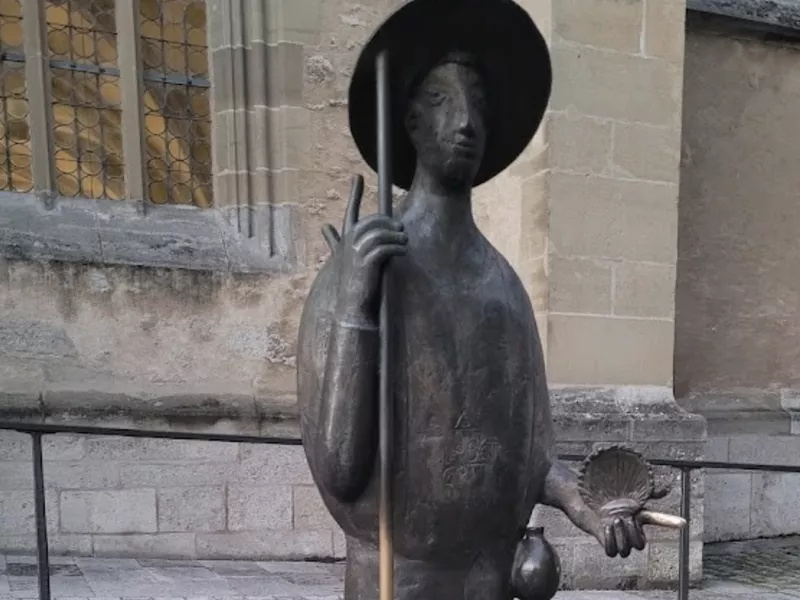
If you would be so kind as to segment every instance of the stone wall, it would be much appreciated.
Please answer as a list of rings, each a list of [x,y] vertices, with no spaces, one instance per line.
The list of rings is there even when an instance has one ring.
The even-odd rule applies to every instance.
[[[44,437],[44,463],[49,541],[54,554],[94,556],[229,559],[327,559],[344,554],[344,540],[325,509],[312,482],[301,447],[222,443],[60,435]],[[35,552],[35,536],[30,438],[26,435],[3,431],[0,435],[0,536],[3,552]]]
[[[800,383],[798,294],[800,287],[796,266],[800,257],[800,211],[796,202],[800,176],[794,162],[800,151],[800,52],[795,31],[757,28],[747,21],[705,17],[695,14],[688,24],[684,102],[684,140],[681,184],[675,366],[675,391],[682,406],[707,416],[709,437],[708,458],[726,461],[800,465],[797,414]],[[800,533],[800,522],[792,510],[800,480],[798,475],[708,471],[706,478],[706,541],[718,541]],[[795,4],[778,2],[774,8],[784,16],[782,26],[790,25],[789,14],[800,15]]]

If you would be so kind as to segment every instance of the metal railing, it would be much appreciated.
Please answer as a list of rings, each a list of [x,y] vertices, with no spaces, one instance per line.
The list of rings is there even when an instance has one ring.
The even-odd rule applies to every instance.
[[[34,484],[34,496],[39,596],[39,600],[51,600],[50,584],[49,551],[47,535],[42,440],[43,435],[66,434],[200,441],[301,446],[302,442],[299,438],[287,437],[187,432],[99,427],[92,426],[0,421],[0,430],[14,431],[30,435],[32,439],[32,453]],[[669,467],[680,471],[681,503],[680,516],[686,520],[686,526],[681,530],[679,544],[679,571],[678,600],[688,600],[690,578],[691,476],[694,470],[719,470],[752,471],[800,474],[800,466],[710,461],[679,460],[646,458],[652,465]],[[566,454],[558,457],[565,462],[582,462],[586,457],[579,455]]]

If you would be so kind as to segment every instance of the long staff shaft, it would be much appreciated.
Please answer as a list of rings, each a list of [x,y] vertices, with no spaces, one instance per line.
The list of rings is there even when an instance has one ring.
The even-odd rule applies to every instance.
[[[379,449],[380,453],[379,570],[380,600],[394,600],[394,569],[393,526],[392,453],[394,445],[394,425],[390,347],[390,288],[388,264],[383,273],[380,318],[380,370],[379,393]],[[389,74],[388,54],[383,50],[376,59],[377,101],[378,183],[379,208],[382,215],[392,216],[391,134]]]

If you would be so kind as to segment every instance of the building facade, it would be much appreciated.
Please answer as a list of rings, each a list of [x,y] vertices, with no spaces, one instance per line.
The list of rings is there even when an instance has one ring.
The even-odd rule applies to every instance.
[[[353,173],[366,176],[365,204],[374,210],[376,177],[362,163],[347,131],[347,86],[359,49],[376,25],[402,0],[0,0],[0,380],[0,417],[179,430],[295,435],[294,344],[300,308],[327,250],[319,226],[341,220]],[[800,250],[793,228],[800,215],[793,201],[800,69],[794,33],[800,26],[800,10],[783,0],[761,9],[756,1],[685,0],[517,0],[533,15],[551,46],[555,78],[551,107],[534,142],[505,173],[476,190],[479,225],[518,270],[533,301],[543,339],[561,451],[586,454],[600,444],[629,443],[651,457],[794,461],[799,378],[793,333],[800,326],[793,258]],[[299,447],[56,436],[45,439],[48,524],[53,551],[81,555],[186,558],[342,558],[344,540],[319,500]],[[800,521],[783,508],[798,482],[794,477],[699,472],[693,480],[692,577],[700,578],[703,542],[800,532]],[[606,560],[600,547],[556,515],[538,508],[532,519],[544,525],[563,559],[565,587],[659,586],[676,581],[678,541],[672,532],[653,532],[648,550],[626,559]],[[0,436],[0,550],[26,552],[35,548],[29,439],[4,432]],[[676,486],[657,508],[677,513],[680,492]],[[676,484],[675,474],[664,470],[657,477]]]

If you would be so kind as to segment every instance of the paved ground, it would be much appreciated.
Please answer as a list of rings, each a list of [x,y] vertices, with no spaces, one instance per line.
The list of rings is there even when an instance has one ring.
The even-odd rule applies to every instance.
[[[51,566],[53,598],[67,600],[107,600],[182,599],[205,600],[338,600],[342,594],[343,564],[141,560],[129,559],[76,559],[53,557]],[[800,599],[800,538],[729,544],[708,547],[705,559],[706,580],[701,588],[691,590],[690,600],[785,600]],[[32,557],[0,556],[0,600],[23,600],[38,598],[35,561]],[[561,592],[556,600],[671,600],[677,597],[675,592],[581,592]]]

